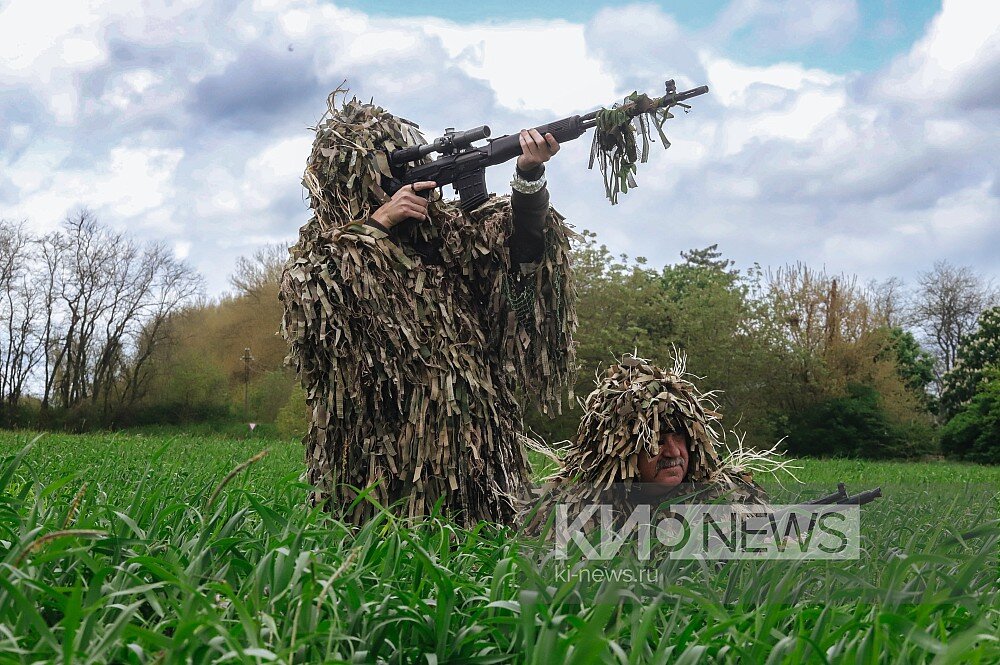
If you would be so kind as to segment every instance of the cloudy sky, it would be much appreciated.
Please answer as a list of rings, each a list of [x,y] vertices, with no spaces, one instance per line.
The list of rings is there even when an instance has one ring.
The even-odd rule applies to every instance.
[[[628,4],[588,0],[550,2],[280,1],[61,2],[58,11],[36,0],[0,0],[0,218],[27,221],[37,232],[55,228],[68,212],[86,205],[111,225],[168,244],[206,276],[210,294],[222,293],[236,258],[267,242],[291,242],[309,215],[299,181],[312,138],[309,128],[324,113],[327,94],[345,78],[353,91],[419,123],[429,136],[448,126],[492,125],[495,136],[610,103],[635,89],[657,93],[669,77],[685,88],[708,83],[711,93],[696,100],[694,110],[667,123],[670,150],[655,149],[638,174],[639,186],[613,207],[604,199],[600,173],[586,169],[589,140],[568,143],[548,170],[553,203],[579,229],[592,229],[610,249],[661,264],[675,261],[682,250],[715,243],[742,267],[802,261],[870,279],[898,276],[909,282],[938,259],[975,266],[985,275],[1000,279],[1000,3],[977,0],[934,2],[923,0],[717,0]],[[510,168],[499,166],[487,175],[492,191],[505,190]]]

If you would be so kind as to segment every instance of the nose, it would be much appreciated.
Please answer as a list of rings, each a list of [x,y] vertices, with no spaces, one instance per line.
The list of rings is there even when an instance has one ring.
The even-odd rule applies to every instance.
[[[663,450],[671,457],[677,457],[681,456],[684,443],[683,437],[675,433],[671,433],[666,436],[662,446]]]

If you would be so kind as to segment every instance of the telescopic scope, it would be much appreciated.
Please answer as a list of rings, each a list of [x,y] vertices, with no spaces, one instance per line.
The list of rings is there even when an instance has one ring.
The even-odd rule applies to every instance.
[[[394,166],[401,166],[413,161],[421,159],[434,152],[439,152],[443,154],[447,154],[465,149],[476,141],[489,137],[491,133],[490,126],[483,125],[475,128],[457,132],[452,128],[447,128],[444,135],[430,143],[399,149],[392,152],[390,160]]]

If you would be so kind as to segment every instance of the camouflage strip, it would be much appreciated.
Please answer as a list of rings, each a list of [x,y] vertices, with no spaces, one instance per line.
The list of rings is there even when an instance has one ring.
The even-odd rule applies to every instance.
[[[711,393],[702,393],[687,377],[682,360],[676,361],[672,370],[664,370],[643,359],[626,354],[619,364],[611,365],[586,399],[585,411],[577,432],[564,456],[562,467],[549,479],[533,527],[538,527],[548,516],[555,503],[567,503],[574,514],[587,504],[612,502],[624,514],[629,513],[633,504],[628,497],[627,489],[639,481],[638,459],[641,450],[654,457],[659,454],[660,431],[665,428],[686,432],[690,440],[688,476],[671,494],[680,497],[697,492],[699,500],[720,498],[739,503],[762,503],[767,497],[747,469],[724,464],[719,452],[726,449],[718,428],[721,417]]]

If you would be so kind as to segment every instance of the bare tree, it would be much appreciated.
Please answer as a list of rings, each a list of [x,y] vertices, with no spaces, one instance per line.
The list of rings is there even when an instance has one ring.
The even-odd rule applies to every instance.
[[[118,363],[121,370],[116,382],[106,384],[118,386],[120,403],[130,405],[145,395],[152,373],[150,369],[150,360],[158,346],[168,341],[168,319],[185,305],[200,295],[203,289],[203,279],[184,263],[177,260],[164,245],[153,245],[145,250],[137,271],[143,288],[134,290],[131,324],[116,328],[114,337],[108,337],[110,347],[112,343],[116,349],[131,349],[131,354]]]
[[[25,232],[22,225],[0,224],[0,403],[12,403],[19,399],[30,379],[40,388],[43,411],[53,406],[72,408],[89,403],[106,417],[115,409],[130,406],[141,396],[149,378],[149,360],[155,348],[167,338],[165,323],[170,316],[201,293],[202,278],[161,244],[141,245],[124,234],[105,227],[86,209],[69,215],[59,230],[36,239]]]
[[[91,383],[88,379],[93,365],[94,339],[96,328],[114,299],[112,280],[118,259],[129,260],[128,256],[116,256],[123,238],[99,225],[94,215],[85,209],[66,218],[63,227],[63,256],[60,298],[67,319],[60,349],[56,356],[53,373],[56,383],[56,391],[61,407],[73,407],[90,397]]]
[[[868,285],[868,290],[873,304],[876,310],[891,328],[900,328],[905,326],[912,316],[909,311],[908,298],[904,282],[896,277],[890,277],[881,282],[873,280]]]
[[[58,314],[58,306],[62,289],[61,283],[63,255],[65,251],[65,240],[60,232],[51,232],[37,240],[38,280],[43,320],[41,326],[41,345],[44,356],[43,369],[41,407],[44,413],[50,407],[55,380],[55,369],[59,364],[59,356],[62,348],[60,342],[62,331]]]
[[[833,394],[849,383],[868,380],[873,370],[871,359],[876,358],[884,349],[888,339],[886,332],[886,315],[879,307],[874,293],[858,284],[857,278],[852,275],[833,276],[799,263],[767,273],[767,297],[773,317],[780,325],[785,348],[795,372],[794,380],[806,389],[806,393],[790,393],[788,404],[794,409],[811,400],[814,393]]]
[[[234,272],[230,279],[231,285],[235,288],[237,295],[259,297],[269,286],[274,288],[278,286],[285,262],[288,258],[288,249],[283,243],[271,243],[256,250],[251,257],[241,257],[237,260]]]
[[[24,222],[13,223],[0,219],[0,317],[2,321],[0,332],[0,401],[4,408],[16,406],[23,395],[29,378],[39,361],[41,354],[41,343],[37,328],[37,321],[39,313],[38,292],[28,267],[32,259],[33,244],[30,235],[25,231]]]
[[[939,387],[943,376],[954,368],[962,337],[975,330],[977,319],[982,311],[997,302],[997,293],[991,281],[983,278],[967,266],[955,266],[947,261],[938,261],[931,270],[921,273],[918,279],[919,290],[914,300],[912,318],[913,325],[922,335],[924,342],[934,351],[937,361],[935,370]]]

